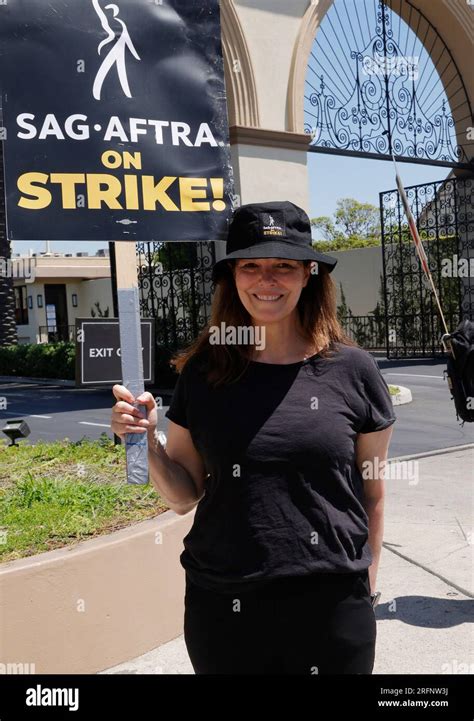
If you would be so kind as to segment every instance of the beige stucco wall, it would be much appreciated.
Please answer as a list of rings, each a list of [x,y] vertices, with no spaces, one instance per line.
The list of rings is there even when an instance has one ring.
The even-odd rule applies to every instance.
[[[380,276],[383,272],[382,253],[381,246],[339,251],[331,251],[330,254],[338,259],[338,263],[332,274],[334,280],[337,286],[337,302],[341,303],[340,284],[342,284],[346,302],[353,315],[366,315],[373,311],[379,298]]]
[[[21,344],[37,342],[37,330],[39,326],[46,324],[45,308],[37,308],[37,295],[40,294],[43,296],[43,304],[44,302],[44,285],[41,283],[31,282],[25,283],[23,279],[22,281],[14,281],[14,286],[26,285],[27,299],[30,295],[32,298],[33,307],[28,309],[28,324],[17,325],[18,342]]]
[[[108,306],[109,310],[108,317],[114,317],[111,281],[108,277],[107,279],[102,279],[86,280],[81,283],[80,294],[78,297],[78,307],[75,311],[75,317],[91,317],[91,309],[98,313],[94,303],[99,302],[101,310],[105,313]]]
[[[233,169],[237,167],[239,183],[239,192],[242,203],[261,202],[273,200],[288,200],[307,208],[309,203],[306,153],[299,150],[265,147],[260,148],[253,145],[240,144],[233,150],[237,156]]]
[[[258,126],[262,128],[299,132],[303,132],[303,102],[305,74],[312,45],[327,12],[333,4],[332,0],[226,0],[221,0],[221,7],[225,6],[223,29],[225,36],[233,36],[229,44],[223,43],[231,61],[244,57],[243,47],[248,51],[249,60],[243,63],[242,73],[246,76],[238,81],[246,88],[255,88],[257,109],[252,114],[258,117]],[[440,35],[453,57],[471,102],[474,97],[474,74],[472,70],[472,58],[474,50],[474,9],[464,0],[411,0],[411,4],[422,13]],[[229,124],[243,123],[242,119],[248,116],[242,106],[252,94],[236,91],[235,73],[232,77],[227,66],[228,92],[231,96]],[[448,94],[453,90],[452,79],[455,69],[445,67],[445,56],[437,57],[435,49],[432,60],[439,61],[439,70],[445,83],[449,83]],[[402,18],[411,23],[413,31],[417,32],[417,21],[407,5],[402,7]],[[459,117],[459,137],[465,134],[469,119]],[[225,23],[239,24],[238,30],[230,33]],[[433,44],[433,37],[429,35],[426,40],[428,52]],[[398,4],[393,4],[394,11],[398,11]],[[423,31],[421,39],[426,38]]]
[[[28,323],[17,325],[19,343],[32,343],[45,342],[46,338],[39,335],[39,326],[46,326],[45,286],[52,284],[65,285],[68,321],[68,326],[74,326],[76,317],[91,317],[90,309],[95,301],[99,301],[102,310],[109,306],[112,317],[113,309],[109,258],[93,256],[87,257],[43,256],[28,257],[12,258],[14,277],[14,286],[26,286],[27,297],[32,297],[32,308],[28,308]],[[72,294],[77,294],[78,306],[74,308],[72,301]],[[43,307],[38,307],[37,295],[42,295]]]

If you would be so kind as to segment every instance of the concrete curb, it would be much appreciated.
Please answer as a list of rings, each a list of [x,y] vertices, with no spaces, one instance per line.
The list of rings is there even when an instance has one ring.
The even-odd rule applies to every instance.
[[[448,453],[457,452],[465,450],[470,449],[474,451],[474,443],[470,444],[465,444],[457,446],[453,446],[442,449],[426,451],[421,453],[395,457],[391,457],[387,459],[388,461],[401,460],[409,460],[419,458],[429,457]]]

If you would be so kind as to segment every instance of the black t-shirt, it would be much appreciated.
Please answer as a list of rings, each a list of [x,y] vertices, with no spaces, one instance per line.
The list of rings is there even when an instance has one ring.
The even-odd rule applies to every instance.
[[[282,365],[253,361],[238,381],[214,389],[207,384],[196,355],[186,364],[178,378],[167,417],[188,430],[209,474],[205,483],[206,492],[197,506],[192,528],[183,540],[184,549],[179,560],[192,582],[208,589],[226,593],[253,589],[274,580],[317,573],[347,573],[364,571],[372,564],[372,557],[368,541],[368,518],[363,505],[363,479],[355,461],[355,442],[357,434],[378,431],[392,424],[396,419],[387,385],[373,357],[361,348],[336,343],[334,355],[326,359],[318,354],[304,361]]]

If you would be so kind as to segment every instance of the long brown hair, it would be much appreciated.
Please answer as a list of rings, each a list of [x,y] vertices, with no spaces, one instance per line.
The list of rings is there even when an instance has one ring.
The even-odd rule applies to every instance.
[[[236,261],[229,260],[224,266],[213,296],[210,320],[190,346],[172,357],[170,361],[179,374],[190,358],[199,357],[203,362],[202,367],[207,375],[207,382],[213,387],[238,380],[248,366],[254,349],[253,345],[214,345],[209,343],[210,328],[224,323],[226,327],[252,326],[252,321],[250,315],[239,299],[232,270]],[[322,264],[318,264],[318,272],[314,274],[310,273],[307,285],[303,287],[297,305],[297,310],[303,334],[306,340],[320,350],[320,356],[330,357],[336,349],[336,343],[354,346],[358,345],[344,333],[337,318],[335,284],[326,267]],[[307,267],[312,261],[302,261]]]

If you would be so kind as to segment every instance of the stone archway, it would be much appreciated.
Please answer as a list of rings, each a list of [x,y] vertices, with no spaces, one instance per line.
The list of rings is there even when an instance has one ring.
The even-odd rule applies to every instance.
[[[236,125],[250,127],[260,127],[258,99],[254,73],[250,54],[241,23],[234,4],[233,0],[221,0],[220,6],[225,79],[226,84],[229,119],[229,126]]]
[[[319,2],[310,4],[302,20],[299,34],[295,44],[289,76],[287,103],[287,130],[294,132],[304,132],[304,115],[303,106],[304,88],[309,56],[317,31],[334,0],[320,0]]]

